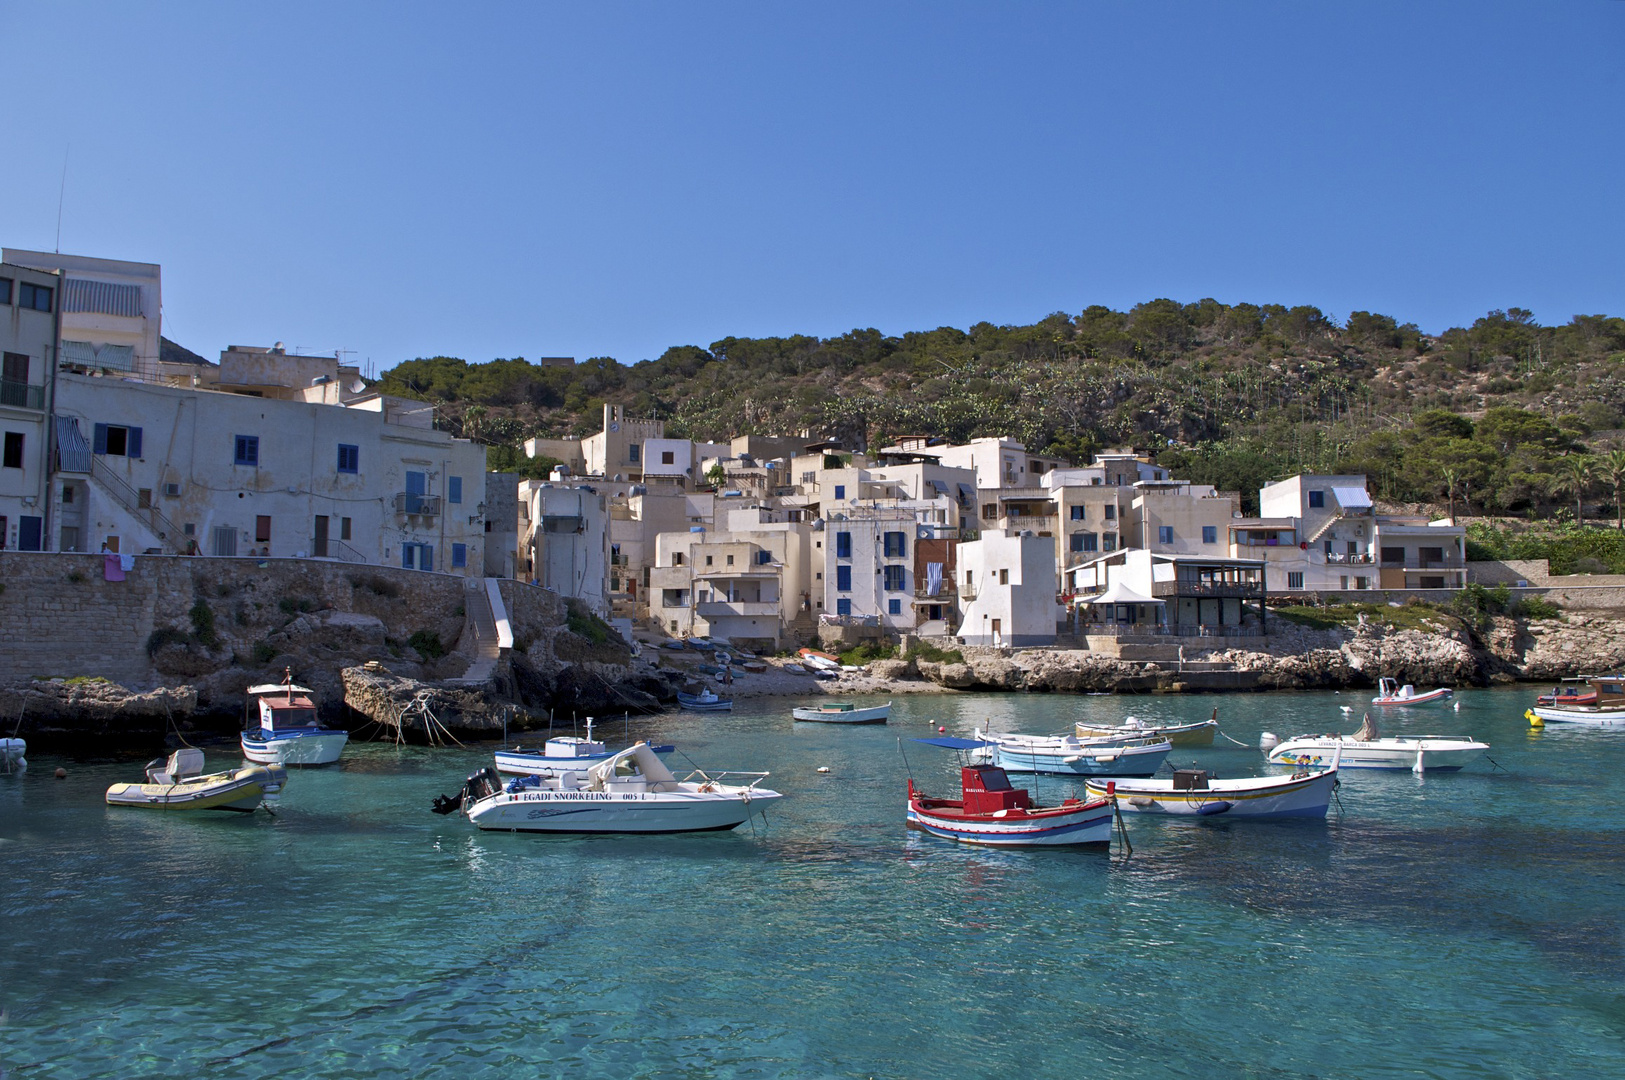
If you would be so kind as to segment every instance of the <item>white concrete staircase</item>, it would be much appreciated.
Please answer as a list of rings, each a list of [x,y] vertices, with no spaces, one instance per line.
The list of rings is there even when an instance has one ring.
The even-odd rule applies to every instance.
[[[465,630],[459,642],[458,652],[469,657],[470,663],[462,675],[449,681],[473,685],[490,681],[513,642],[505,605],[501,598],[498,579],[469,579],[465,595]]]

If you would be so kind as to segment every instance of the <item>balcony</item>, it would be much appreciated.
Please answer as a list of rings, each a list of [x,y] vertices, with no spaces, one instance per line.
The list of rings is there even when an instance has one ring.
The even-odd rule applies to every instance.
[[[1461,561],[1448,559],[1422,559],[1414,557],[1408,557],[1401,560],[1395,560],[1383,559],[1380,563],[1381,567],[1387,569],[1422,570],[1461,570],[1465,568]]]
[[[399,492],[394,497],[394,509],[397,514],[428,516],[438,516],[441,511],[441,497],[407,492]]]
[[[735,616],[755,616],[778,617],[780,613],[780,604],[776,601],[701,601],[695,605],[695,610],[698,615],[708,618]]]
[[[1264,596],[1264,585],[1259,582],[1216,582],[1185,580],[1178,580],[1170,582],[1153,582],[1152,595],[1157,598],[1172,597],[1192,597],[1258,599]]]
[[[0,405],[32,410],[43,410],[44,388],[13,380],[2,380],[0,384]]]
[[[1374,561],[1371,553],[1325,553],[1324,558],[1325,563],[1329,565],[1369,565]]]

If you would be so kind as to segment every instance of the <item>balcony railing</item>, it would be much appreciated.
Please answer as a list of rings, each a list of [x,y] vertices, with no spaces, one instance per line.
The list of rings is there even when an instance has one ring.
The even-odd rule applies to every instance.
[[[1380,564],[1381,568],[1395,569],[1418,570],[1449,569],[1455,570],[1466,569],[1461,562],[1449,559],[1423,559],[1410,557],[1400,560],[1381,559]]]
[[[311,555],[316,558],[330,558],[349,563],[364,564],[368,561],[361,552],[342,540],[330,537],[325,538],[311,537]]]
[[[1333,565],[1348,565],[1371,564],[1374,560],[1370,553],[1333,553],[1324,553],[1324,562]]]
[[[35,410],[43,410],[44,388],[13,380],[0,380],[0,405]]]
[[[780,612],[780,604],[776,601],[701,601],[695,605],[695,610],[698,615],[705,617],[746,616],[764,616],[777,617]]]
[[[1170,582],[1153,582],[1151,594],[1155,597],[1210,597],[1248,599],[1261,598],[1264,594],[1263,583],[1211,582],[1178,580]]]
[[[1234,625],[1214,626],[1195,624],[1162,625],[1147,623],[1130,624],[1124,623],[1084,624],[1080,632],[1088,636],[1135,637],[1261,637],[1265,632],[1255,625]]]
[[[441,496],[401,492],[394,496],[394,506],[396,514],[406,514],[428,516],[438,515],[441,511]]]

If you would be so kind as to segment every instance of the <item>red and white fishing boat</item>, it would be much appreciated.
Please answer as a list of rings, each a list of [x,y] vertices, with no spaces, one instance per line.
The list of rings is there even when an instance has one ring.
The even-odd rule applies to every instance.
[[[908,826],[934,835],[967,843],[1000,846],[1109,845],[1114,820],[1112,804],[1105,799],[1086,802],[1071,797],[1055,807],[1033,806],[1029,790],[1013,788],[1004,769],[993,765],[970,765],[961,767],[961,799],[932,799],[916,789],[911,778],[908,785]]]
[[[1417,691],[1412,684],[1399,685],[1395,679],[1383,677],[1379,679],[1379,692],[1372,700],[1373,705],[1384,706],[1410,706],[1430,704],[1447,700],[1453,697],[1453,690],[1449,688],[1437,688],[1427,691]]]

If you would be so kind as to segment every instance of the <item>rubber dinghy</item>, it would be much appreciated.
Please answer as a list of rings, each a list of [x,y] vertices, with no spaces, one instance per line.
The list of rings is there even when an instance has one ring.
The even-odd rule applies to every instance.
[[[105,796],[107,804],[166,810],[225,810],[251,813],[264,805],[269,811],[279,799],[288,776],[286,767],[271,765],[254,765],[228,772],[203,774],[204,754],[193,747],[172,752],[167,761],[157,758],[146,767],[147,784],[121,783],[110,786]]]

